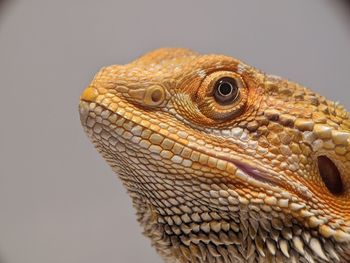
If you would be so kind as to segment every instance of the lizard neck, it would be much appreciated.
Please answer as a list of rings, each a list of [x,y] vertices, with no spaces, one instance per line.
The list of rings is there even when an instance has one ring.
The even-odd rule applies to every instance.
[[[208,204],[205,212],[202,207],[193,206],[194,200],[189,197],[184,196],[188,201],[178,205],[178,209],[173,207],[169,209],[150,200],[149,196],[159,194],[155,191],[149,191],[148,198],[129,188],[129,194],[133,200],[133,205],[137,212],[137,219],[143,229],[143,234],[150,239],[152,245],[166,263],[245,262],[326,262],[326,257],[331,257],[337,262],[347,263],[350,259],[350,248],[347,244],[339,245],[330,238],[321,237],[318,232],[306,228],[295,219],[287,216],[281,211],[274,211],[262,204],[251,204],[237,203],[235,208],[231,208],[224,212]],[[199,212],[181,211],[192,203],[192,211]],[[121,175],[122,180],[126,176]],[[131,180],[128,180],[128,188]]]

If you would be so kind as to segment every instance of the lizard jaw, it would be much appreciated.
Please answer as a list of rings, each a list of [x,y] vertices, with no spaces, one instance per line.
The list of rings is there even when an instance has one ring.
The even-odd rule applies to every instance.
[[[214,153],[203,148],[196,144],[190,142],[187,146],[194,151],[225,162],[230,166],[236,169],[227,169],[227,173],[234,178],[242,182],[245,182],[259,189],[271,190],[275,192],[290,192],[291,188],[293,193],[305,200],[312,198],[312,193],[307,188],[296,182],[290,182],[287,189],[286,185],[283,184],[283,176],[278,173],[261,166],[261,165],[254,163],[249,163],[233,156],[228,157],[219,153]],[[80,103],[80,116],[82,124],[86,127],[86,122],[90,111],[89,107],[90,103],[96,103],[86,99],[82,99]],[[127,117],[114,111],[110,110],[107,106],[102,103],[97,103],[98,105],[112,114],[116,114],[121,118],[128,119]],[[140,126],[141,129],[146,129],[139,123],[134,122],[134,126]],[[141,145],[130,140],[129,142],[137,147]],[[156,133],[158,132],[154,131],[152,132]]]

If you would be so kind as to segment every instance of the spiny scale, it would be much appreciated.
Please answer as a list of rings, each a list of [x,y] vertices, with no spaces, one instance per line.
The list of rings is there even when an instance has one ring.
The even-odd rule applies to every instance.
[[[81,96],[80,107],[81,122],[88,136],[98,150],[118,175],[129,194],[136,210],[138,220],[160,256],[168,263],[225,263],[302,262],[306,263],[335,262],[350,262],[350,122],[348,112],[339,104],[332,102],[300,85],[274,76],[267,75],[233,58],[220,55],[201,55],[186,49],[161,49],[149,53],[126,65],[114,65],[101,69]],[[231,101],[214,95],[220,83],[228,79],[225,88],[236,85],[237,96],[233,96]],[[330,165],[323,165],[328,171],[319,176],[318,156],[326,159]],[[334,193],[330,192],[329,182],[337,185],[341,191]],[[333,176],[337,171],[339,178]]]

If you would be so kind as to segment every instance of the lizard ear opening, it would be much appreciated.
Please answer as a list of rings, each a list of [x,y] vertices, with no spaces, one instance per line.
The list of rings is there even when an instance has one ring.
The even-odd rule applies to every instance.
[[[318,163],[319,173],[324,183],[330,192],[334,195],[339,195],[343,193],[344,192],[344,188],[340,173],[337,167],[332,160],[325,156],[319,156],[318,159]]]

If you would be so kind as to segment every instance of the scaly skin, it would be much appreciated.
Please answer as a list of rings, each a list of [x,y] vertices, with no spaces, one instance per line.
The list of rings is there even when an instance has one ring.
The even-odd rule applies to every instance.
[[[295,83],[265,74],[233,58],[219,55],[200,55],[187,49],[161,49],[147,54],[127,65],[116,65],[103,68],[82,95],[80,105],[81,122],[88,136],[122,181],[133,201],[139,221],[158,252],[166,262],[350,262],[350,122],[348,112],[341,106]],[[213,97],[213,83],[220,77],[230,76],[240,81],[239,96],[227,105],[220,105]],[[342,190],[335,193],[330,190],[320,174],[324,171]],[[318,156],[324,156],[333,165],[318,165]],[[335,178],[335,169],[339,172],[340,178]]]

